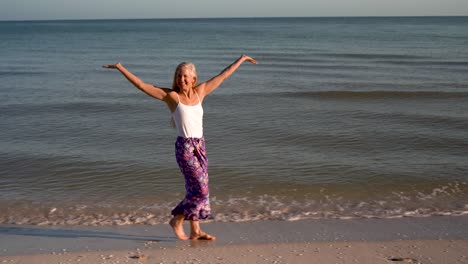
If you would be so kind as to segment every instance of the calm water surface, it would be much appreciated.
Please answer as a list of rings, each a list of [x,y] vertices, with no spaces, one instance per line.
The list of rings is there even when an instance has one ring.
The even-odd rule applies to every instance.
[[[64,21],[0,22],[0,194],[0,223],[27,224],[68,224],[97,225],[142,223],[156,224],[168,221],[170,211],[184,196],[184,182],[174,158],[175,130],[170,127],[170,113],[165,105],[148,97],[134,88],[116,71],[102,69],[101,65],[120,61],[144,81],[170,88],[175,66],[185,60],[197,64],[199,80],[206,80],[221,71],[243,52],[259,60],[259,65],[245,64],[214,93],[205,99],[205,134],[210,165],[211,197],[214,219],[218,221],[240,221],[274,219],[291,220],[311,218],[386,217],[468,214],[468,17],[390,18],[294,18]]]

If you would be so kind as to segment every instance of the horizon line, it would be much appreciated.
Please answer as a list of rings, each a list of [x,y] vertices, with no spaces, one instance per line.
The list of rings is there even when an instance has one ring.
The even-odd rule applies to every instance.
[[[382,16],[378,15],[372,16],[373,15],[365,16],[354,16],[350,15],[348,16],[257,16],[235,17],[185,17],[163,18],[97,18],[74,18],[40,19],[25,19],[3,20],[0,19],[0,22],[37,22],[72,21],[90,21],[131,20],[190,20],[231,19],[265,19],[274,18],[278,19],[295,18],[422,18],[426,17],[428,18],[432,17],[435,18],[439,17],[440,18],[449,17],[453,18],[460,17],[468,17],[468,15],[394,15]]]

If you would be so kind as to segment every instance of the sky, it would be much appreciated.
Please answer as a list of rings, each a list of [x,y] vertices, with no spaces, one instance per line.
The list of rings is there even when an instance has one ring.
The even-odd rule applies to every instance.
[[[468,0],[0,0],[0,20],[38,20],[83,19],[174,18],[200,18],[223,17],[292,17],[365,16],[468,16]]]

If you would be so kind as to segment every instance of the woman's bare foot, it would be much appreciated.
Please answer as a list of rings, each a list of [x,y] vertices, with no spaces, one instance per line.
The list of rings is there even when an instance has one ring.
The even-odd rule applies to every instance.
[[[191,234],[190,239],[193,240],[208,240],[213,241],[211,240],[216,240],[216,237],[203,232],[201,232],[197,234]]]
[[[176,236],[181,240],[188,240],[188,238],[184,231],[183,226],[184,217],[178,216],[174,216],[170,221],[169,223],[173,230]]]

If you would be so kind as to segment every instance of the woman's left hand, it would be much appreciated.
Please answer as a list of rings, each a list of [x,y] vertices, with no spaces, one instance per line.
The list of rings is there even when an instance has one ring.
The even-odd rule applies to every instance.
[[[258,64],[258,62],[254,59],[244,54],[241,56],[241,58],[243,61],[247,61],[253,64]]]

